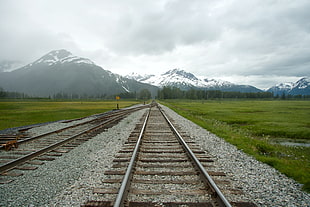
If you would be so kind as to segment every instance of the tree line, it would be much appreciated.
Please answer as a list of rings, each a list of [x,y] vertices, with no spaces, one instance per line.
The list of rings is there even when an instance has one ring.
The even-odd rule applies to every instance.
[[[130,92],[115,94],[114,95],[100,94],[95,95],[89,94],[83,93],[85,94],[76,94],[63,92],[59,92],[44,98],[53,99],[103,99],[113,99],[117,96],[121,97],[123,99],[140,99],[144,100],[151,99],[151,93],[150,91],[146,89],[142,89],[141,91],[137,92]],[[28,95],[24,93],[14,92],[5,91],[0,86],[0,98],[12,98],[17,99],[38,98],[40,97],[35,97]]]
[[[142,89],[141,91],[137,93],[136,91],[134,92],[127,92],[118,94],[116,95],[124,99],[137,99],[146,100],[151,99],[151,92],[147,89]]]
[[[5,91],[1,88],[0,89],[0,98],[29,98],[31,97],[27,95],[27,94],[15,92],[11,92]]]
[[[237,92],[214,90],[206,90],[192,89],[185,91],[180,89],[176,87],[172,87],[166,86],[159,90],[156,98],[161,99],[196,99],[200,100],[217,99],[225,99],[223,98],[232,99],[280,99],[284,100],[289,99],[310,99],[310,95],[292,95],[283,93],[282,95],[275,95],[270,92],[258,92],[254,93],[246,92]],[[114,99],[117,95],[122,99],[134,99],[147,100],[152,98],[151,92],[147,89],[143,89],[138,92],[128,92],[111,95],[103,94],[94,95],[86,94],[70,94],[62,92],[56,93],[46,98],[53,99]],[[5,91],[0,87],[0,98],[15,98],[19,99],[28,98],[39,98],[37,97],[33,97],[24,93],[15,92],[11,92]]]
[[[191,90],[184,91],[176,87],[171,87],[167,86],[169,87],[163,87],[160,91],[159,89],[157,97],[160,99],[200,99],[198,100],[206,99],[204,100],[213,99],[221,99],[225,98],[230,99],[237,99],[235,98],[245,99],[249,98],[250,99],[310,99],[310,96],[308,96],[296,95],[296,96],[284,94],[281,96],[274,96],[274,94],[270,92],[235,92],[229,91],[211,90],[189,89]]]

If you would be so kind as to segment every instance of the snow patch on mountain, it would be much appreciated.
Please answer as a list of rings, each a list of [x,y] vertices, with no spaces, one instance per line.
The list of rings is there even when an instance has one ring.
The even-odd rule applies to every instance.
[[[295,87],[299,89],[305,89],[309,87],[310,87],[310,78],[306,77],[302,78],[296,82]]]
[[[156,75],[143,74],[143,75],[133,72],[129,74],[124,76],[125,78],[132,79],[137,81],[142,82]]]
[[[126,88],[126,87],[122,85],[122,87],[126,92],[130,93],[130,90]]]
[[[203,79],[207,86],[208,87],[218,86],[220,87],[225,86],[229,86],[234,85],[233,83],[226,81],[218,79],[217,80],[213,79],[205,78]]]
[[[287,82],[285,83],[280,83],[275,86],[276,87],[281,90],[291,90],[294,86],[295,84],[292,82]]]

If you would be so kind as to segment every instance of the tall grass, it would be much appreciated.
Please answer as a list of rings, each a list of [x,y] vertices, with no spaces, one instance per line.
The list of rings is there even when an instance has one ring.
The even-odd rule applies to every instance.
[[[162,103],[173,109],[181,115],[191,120],[199,125],[216,134],[253,157],[274,167],[283,173],[293,178],[304,185],[303,189],[310,192],[310,149],[306,147],[293,147],[283,146],[275,143],[274,140],[279,138],[302,139],[309,142],[310,136],[310,101],[214,101],[199,101],[167,100]]]
[[[102,113],[116,108],[116,101],[55,101],[39,100],[33,101],[29,100],[21,101],[15,101],[5,100],[0,102],[0,130],[15,127],[39,123],[61,120],[78,118],[88,116],[93,114]],[[122,108],[139,103],[136,101],[119,101],[119,105],[121,109]]]

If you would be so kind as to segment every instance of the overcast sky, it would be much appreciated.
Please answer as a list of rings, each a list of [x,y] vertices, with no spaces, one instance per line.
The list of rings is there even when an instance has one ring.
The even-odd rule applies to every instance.
[[[26,64],[34,61],[50,51],[57,49],[67,49],[75,55],[88,58],[105,69],[123,75],[135,72],[142,74],[159,74],[175,68],[183,69],[196,75],[227,80],[235,83],[250,84],[260,88],[267,88],[277,83],[288,81],[296,81],[301,77],[310,76],[310,0],[116,0],[0,0],[0,61],[7,60],[16,60]]]

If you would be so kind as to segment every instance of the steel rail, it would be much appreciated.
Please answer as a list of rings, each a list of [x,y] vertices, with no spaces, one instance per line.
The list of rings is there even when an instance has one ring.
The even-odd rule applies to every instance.
[[[231,207],[231,205],[227,200],[205,169],[201,163],[197,158],[195,155],[184,140],[183,138],[174,126],[160,107],[158,106],[159,109],[166,120],[177,137],[179,141],[186,151],[187,151],[188,155],[195,165],[200,172],[203,177],[207,182],[206,181],[207,184],[211,189],[214,194],[214,196],[218,203],[219,201],[220,206]]]
[[[66,139],[53,144],[34,152],[19,158],[0,166],[0,174],[12,169],[18,165],[24,163],[29,160],[33,158],[43,154],[47,152],[73,140],[77,137],[87,133],[98,128],[122,118],[122,115],[118,115],[118,116],[108,120],[93,127],[89,129],[87,129],[81,132]]]
[[[53,131],[42,134],[32,137],[18,141],[18,144],[30,141],[32,141],[41,137],[55,133],[58,133],[64,130],[80,126],[85,124],[89,124],[89,123],[97,121],[103,118],[105,118],[107,117],[99,117],[92,120],[90,120],[80,123],[79,123],[75,125],[69,126]],[[122,116],[124,114],[129,112],[125,111],[119,111],[113,114],[108,114],[107,119],[108,117],[109,118],[108,116],[118,115],[120,112]],[[138,110],[139,109],[136,109],[132,111]]]
[[[121,186],[119,190],[118,194],[114,203],[114,207],[120,207],[124,206],[124,201],[128,193],[128,189],[132,178],[132,172],[136,162],[136,160],[140,146],[142,137],[144,133],[146,126],[150,114],[151,106],[149,110],[145,119],[141,130],[139,136],[138,141],[137,141],[131,158],[124,177],[122,181]]]

